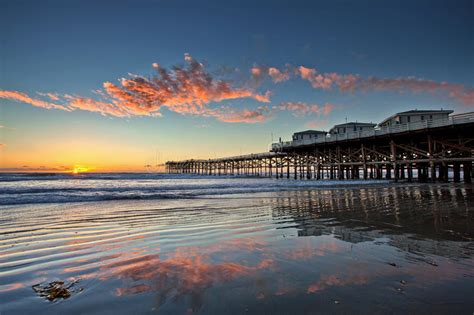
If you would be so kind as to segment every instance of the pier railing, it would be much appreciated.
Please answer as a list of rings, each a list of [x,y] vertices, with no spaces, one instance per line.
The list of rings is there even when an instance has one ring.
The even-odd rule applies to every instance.
[[[372,130],[351,132],[343,134],[328,134],[325,138],[320,138],[288,141],[284,142],[272,143],[270,151],[277,152],[285,148],[324,143],[332,143],[332,142],[371,137],[389,134],[393,134],[426,129],[462,124],[470,123],[474,122],[474,112],[470,112],[456,115],[453,115],[448,118],[442,119],[430,119],[422,121],[410,123],[399,124],[391,126],[377,127]]]

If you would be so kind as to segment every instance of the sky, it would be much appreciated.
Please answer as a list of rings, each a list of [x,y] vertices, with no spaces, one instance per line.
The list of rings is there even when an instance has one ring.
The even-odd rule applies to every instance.
[[[87,169],[97,171],[144,171],[146,167],[170,160],[219,157],[268,151],[271,141],[289,140],[294,132],[307,129],[328,130],[332,125],[348,121],[379,122],[396,112],[413,109],[452,109],[457,113],[474,111],[474,1],[466,1],[247,1],[16,1],[0,0],[0,171]]]

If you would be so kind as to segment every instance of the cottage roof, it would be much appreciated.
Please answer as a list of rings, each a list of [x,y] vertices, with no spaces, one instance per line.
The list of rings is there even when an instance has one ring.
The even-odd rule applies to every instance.
[[[416,110],[411,110],[397,113],[383,120],[380,124],[381,125],[394,118],[400,116],[406,116],[416,114],[449,114],[453,113],[453,110],[442,110],[444,109],[438,110],[420,110],[414,109]]]
[[[294,135],[311,134],[327,134],[327,132],[326,131],[314,130],[304,130],[306,131],[302,131],[294,133]]]
[[[376,125],[375,123],[356,122],[355,122],[348,122],[346,123],[334,125],[332,129],[336,127],[340,127],[353,126],[372,126],[372,127]]]

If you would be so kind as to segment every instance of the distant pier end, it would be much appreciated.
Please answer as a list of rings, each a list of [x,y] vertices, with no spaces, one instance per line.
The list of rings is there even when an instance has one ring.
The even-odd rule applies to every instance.
[[[432,181],[450,181],[471,183],[473,175],[474,145],[474,112],[452,115],[452,110],[414,110],[394,114],[377,125],[372,123],[350,122],[334,126],[329,132],[313,130],[298,132],[293,135],[292,141],[272,143],[270,152],[204,160],[167,161],[166,166],[167,173],[190,173],[202,175],[232,175],[267,176],[279,178],[310,179],[380,179]]]

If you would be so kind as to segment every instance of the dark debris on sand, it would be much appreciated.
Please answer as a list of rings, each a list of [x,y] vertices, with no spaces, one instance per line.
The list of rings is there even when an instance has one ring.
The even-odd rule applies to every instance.
[[[41,297],[46,299],[50,301],[54,301],[58,299],[68,299],[72,293],[76,293],[82,291],[82,288],[77,289],[73,289],[74,285],[77,284],[78,280],[67,283],[63,281],[54,281],[44,285],[40,283],[32,286],[33,290]]]

